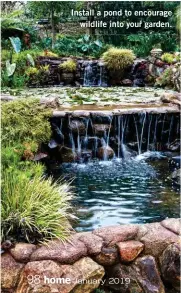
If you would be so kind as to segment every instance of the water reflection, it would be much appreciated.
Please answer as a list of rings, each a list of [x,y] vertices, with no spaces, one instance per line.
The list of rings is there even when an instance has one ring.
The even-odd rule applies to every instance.
[[[157,155],[157,161],[147,162],[142,158],[132,158],[126,161],[121,159],[107,162],[101,162],[97,161],[86,164],[71,164],[62,166],[61,173],[68,178],[74,177],[73,186],[75,186],[76,197],[73,203],[79,220],[75,225],[76,231],[91,230],[98,227],[111,225],[115,224],[144,223],[162,220],[167,217],[179,217],[179,193],[174,190],[167,178],[169,173],[167,160],[160,156],[159,161]]]

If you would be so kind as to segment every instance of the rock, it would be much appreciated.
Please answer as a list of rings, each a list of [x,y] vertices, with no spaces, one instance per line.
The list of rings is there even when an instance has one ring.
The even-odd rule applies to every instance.
[[[160,264],[162,276],[165,281],[171,283],[175,289],[179,290],[180,288],[180,283],[181,279],[180,272],[180,245],[175,243],[170,245],[165,249],[160,258]]]
[[[85,162],[86,162],[90,160],[92,156],[92,150],[83,150],[81,153],[81,157],[84,163]]]
[[[172,171],[171,178],[174,182],[176,184],[180,186],[181,184],[181,169],[177,169],[179,170],[175,170],[173,173]]]
[[[86,257],[87,258],[83,258],[72,265],[60,265],[53,261],[49,260],[43,261],[29,262],[25,267],[22,273],[21,277],[16,293],[24,293],[28,292],[37,293],[44,293],[57,292],[66,293],[70,292],[75,293],[80,293],[84,292],[87,293],[91,292],[98,287],[101,280],[104,275],[104,268],[96,263],[90,258]],[[32,277],[38,276],[35,282],[28,282],[28,276],[34,276]]]
[[[66,112],[64,111],[53,111],[52,116],[54,117],[58,117],[62,118],[66,116]]]
[[[98,148],[101,144],[101,139],[95,136],[96,137],[88,137],[87,143],[89,148],[92,149],[96,147],[96,144]]]
[[[77,156],[75,152],[72,152],[74,151],[70,148],[66,147],[62,146],[64,147],[61,147],[60,152],[59,150],[62,162],[68,163],[70,162],[74,162],[76,160]]]
[[[90,112],[85,110],[86,111],[80,110],[76,110],[71,113],[71,117],[76,118],[89,117],[90,116]]]
[[[69,128],[71,129],[73,133],[78,134],[79,132],[79,135],[84,135],[86,132],[86,128],[84,123],[82,122],[84,121],[76,120],[71,120],[69,124]]]
[[[49,260],[45,260],[43,261],[34,261],[27,263],[23,270],[21,274],[20,280],[17,288],[16,293],[24,293],[28,292],[37,293],[61,292],[62,293],[61,288],[62,284],[54,284],[53,281],[54,278],[61,278],[63,274],[64,270],[62,269],[60,265],[53,261]],[[70,291],[66,290],[68,291],[63,291],[68,293]]]
[[[123,84],[121,85],[128,86],[132,86],[133,83],[132,82],[130,79],[123,79],[121,83]]]
[[[79,279],[84,280],[83,284],[78,285],[73,289],[72,293],[89,293],[91,292],[98,287],[99,287],[101,281],[105,273],[104,269],[103,267],[99,265],[90,258],[86,257],[87,258],[83,258],[75,263],[73,266],[73,270],[74,269],[81,272]]]
[[[167,149],[174,152],[179,152],[180,150],[180,139],[176,139],[175,141],[168,145]]]
[[[181,219],[169,218],[170,219],[166,219],[161,222],[161,225],[171,231],[179,235],[181,230]]]
[[[19,276],[24,265],[17,262],[14,259],[9,253],[4,253],[1,257],[1,285],[2,289],[11,289],[16,287]]]
[[[23,262],[28,262],[32,253],[36,250],[36,246],[32,244],[26,243],[17,243],[14,248],[11,249],[10,252],[13,257],[16,261]]]
[[[140,227],[139,233],[144,235],[144,236],[140,238],[138,234],[138,240],[139,240],[144,243],[145,247],[144,248],[144,252],[145,254],[149,254],[153,256],[158,257],[169,244],[173,243],[178,241],[179,237],[174,233],[168,230],[158,223],[155,223],[151,224],[144,224],[146,225]]]
[[[132,261],[140,254],[144,247],[143,243],[142,243],[138,241],[130,240],[132,241],[128,241],[122,242],[117,243],[117,247],[118,246],[121,259],[122,262],[130,262]]]
[[[107,146],[101,146],[103,147],[99,147],[97,151],[97,155],[99,159],[110,159],[114,157],[114,151],[111,147]]]
[[[82,257],[87,255],[87,249],[84,243],[76,239],[72,238],[70,242],[66,242],[64,243],[60,241],[55,241],[49,242],[48,247],[47,245],[43,245],[34,252],[31,256],[31,261],[48,260],[53,260],[57,261],[62,264],[71,264],[73,263]]]
[[[96,257],[95,255],[94,260],[99,264],[105,266],[111,266],[119,262],[118,252],[116,247],[107,247],[109,248],[103,247],[101,253],[99,253]]]
[[[141,257],[136,260],[133,266],[136,276],[137,274],[137,279],[146,293],[165,293],[164,287],[160,277],[159,272],[157,267],[156,262],[153,256],[152,256],[146,255],[148,256]]]
[[[110,125],[108,124],[93,124],[93,130],[95,135],[98,136],[104,136],[105,133],[109,131],[110,127]],[[111,127],[112,129],[112,126]]]
[[[118,264],[116,265],[106,269],[106,287],[111,288],[109,289],[116,290],[113,292],[130,293],[144,293],[143,289],[142,288],[140,285],[134,270],[132,267],[133,266],[129,266],[121,264]]]
[[[36,154],[35,155],[33,159],[33,161],[43,161],[44,160],[49,156],[45,153],[40,152]]]
[[[61,77],[65,84],[65,85],[69,85],[72,84],[72,83],[74,79],[74,74],[70,72],[62,72]]]
[[[84,243],[87,249],[88,253],[88,254],[93,255],[99,254],[101,251],[103,244],[103,239],[97,236],[90,232],[85,232],[81,233],[77,233],[76,238],[77,236],[77,239]]]
[[[174,93],[165,93],[160,97],[162,98],[160,98],[163,103],[171,103],[175,100],[179,100],[179,99],[176,93],[172,92]]]
[[[93,231],[92,233],[102,238],[103,238],[104,242],[106,246],[110,246],[122,241],[125,241],[135,239],[136,236],[138,231],[138,227],[137,225],[133,225],[129,224],[131,225],[127,225],[121,226],[123,225],[118,225],[106,227],[99,228]]]

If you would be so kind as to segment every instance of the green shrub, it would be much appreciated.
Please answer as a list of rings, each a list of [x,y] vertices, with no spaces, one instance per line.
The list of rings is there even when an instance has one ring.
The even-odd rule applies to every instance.
[[[112,71],[123,73],[125,69],[132,65],[133,61],[134,61],[135,57],[134,53],[130,50],[126,49],[122,49],[111,47],[113,48],[107,49],[109,50],[105,52],[102,57],[108,69]]]
[[[74,60],[70,59],[66,61],[65,61],[61,64],[59,66],[61,69],[67,72],[74,72],[76,69],[76,62]]]
[[[69,189],[69,185],[65,183],[56,183],[50,178],[46,179],[37,175],[37,170],[34,177],[31,180],[27,175],[26,170],[13,172],[11,169],[7,169],[2,172],[2,200],[1,221],[2,241],[9,239],[17,240],[20,241],[35,242],[47,241],[53,238],[57,238],[64,240],[68,237],[69,233],[68,215],[70,208],[69,200],[73,197]]]
[[[165,87],[172,88],[172,89],[174,88],[173,75],[173,69],[170,65],[170,67],[166,69],[165,70],[162,74],[162,75],[158,77],[155,84],[156,86]]]
[[[11,56],[11,51],[10,50],[2,49],[1,52],[1,59],[2,63],[3,61],[10,60]]]
[[[27,141],[33,141],[39,143],[43,142],[48,141],[51,135],[51,127],[49,121],[51,114],[51,110],[45,108],[40,104],[38,99],[29,99],[28,101],[23,99],[18,99],[14,101],[2,103],[2,141],[3,145],[15,144],[15,142],[20,143]]]
[[[163,61],[169,64],[172,64],[174,60],[174,55],[170,53],[164,53],[161,57],[162,61]]]

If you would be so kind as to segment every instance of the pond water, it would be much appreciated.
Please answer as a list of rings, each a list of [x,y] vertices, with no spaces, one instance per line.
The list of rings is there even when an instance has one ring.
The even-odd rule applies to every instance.
[[[75,198],[73,202],[75,213],[79,219],[73,224],[77,231],[82,231],[91,230],[99,227],[118,224],[139,223],[146,223],[159,221],[168,217],[179,217],[179,192],[172,187],[171,182],[168,178],[170,174],[168,167],[168,160],[158,152],[153,154],[148,153],[132,158],[126,160],[122,160],[115,159],[111,161],[93,161],[86,164],[63,164],[59,174],[67,179],[74,178],[72,185],[74,186]],[[152,156],[152,160],[148,161],[144,158]]]

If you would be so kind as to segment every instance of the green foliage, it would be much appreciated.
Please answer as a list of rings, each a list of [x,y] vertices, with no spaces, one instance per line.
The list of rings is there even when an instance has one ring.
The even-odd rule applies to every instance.
[[[4,49],[2,49],[1,52],[1,60],[2,62],[10,59],[11,58],[11,54],[10,50]]]
[[[90,56],[94,57],[99,58],[101,55],[108,47],[99,40],[93,40],[89,35],[85,35],[80,37],[76,37],[60,35],[60,36],[56,41],[54,48],[54,52],[55,52],[60,56],[71,56],[69,55],[78,56]]]
[[[27,57],[27,58],[29,62],[31,65],[32,66],[34,67],[35,65],[35,63],[33,58],[28,52]]]
[[[78,40],[78,49],[85,54],[90,55],[94,54],[100,51],[103,46],[102,42],[99,40],[94,41],[92,40],[90,35],[86,34],[79,39]]]
[[[50,140],[51,130],[50,124],[48,120],[51,115],[51,110],[47,109],[40,105],[39,100],[35,99],[27,100],[20,99],[7,103],[2,103],[2,141],[3,145],[12,144],[15,142],[20,143],[25,141],[34,141],[38,143],[44,142]]]
[[[2,30],[13,29],[17,29],[21,30],[22,26],[22,22],[20,18],[20,17],[23,13],[23,11],[21,10],[16,10],[14,11],[6,14],[2,14],[1,23],[1,30],[4,31]]]
[[[145,32],[134,34],[130,34],[122,43],[122,45],[127,47],[133,50],[135,54],[139,57],[148,56],[153,48],[154,47],[159,47],[164,51],[174,51],[177,49],[175,40],[177,36],[176,35],[175,33],[167,32],[155,32],[150,31],[152,32]],[[164,41],[167,40],[167,42]]]
[[[6,61],[6,66],[7,76],[9,77],[13,75],[15,71],[16,67],[16,63],[12,63],[11,65],[9,60]]]
[[[69,234],[68,213],[70,209],[69,201],[72,197],[68,184],[62,182],[58,183],[53,182],[52,178],[45,179],[39,175],[41,169],[38,164],[34,164],[35,171],[34,177],[30,179],[27,175],[26,168],[25,168],[24,172],[16,170],[16,172],[14,172],[10,169],[3,170],[2,175],[2,199],[1,222],[2,240],[11,239],[22,241],[33,242],[47,241],[53,238],[58,238],[62,240],[65,240]]]
[[[61,64],[60,65],[59,67],[63,70],[67,72],[74,72],[76,69],[76,62],[74,60],[70,59],[66,61]]]
[[[169,53],[164,53],[161,57],[162,61],[166,62],[166,63],[170,64],[174,63],[174,60],[175,62],[177,58],[178,57],[173,54]]]
[[[172,88],[172,89],[174,88],[173,75],[173,67],[171,66],[167,68],[160,77],[157,78],[155,85],[158,86]]]
[[[30,77],[33,76],[35,76],[39,74],[39,72],[38,68],[34,67],[28,67],[25,72],[26,75]]]
[[[126,49],[122,49],[111,47],[113,48],[111,48],[103,54],[103,59],[108,69],[112,71],[123,73],[125,69],[132,65],[133,62],[135,58],[135,56],[131,50]]]
[[[9,37],[11,43],[15,52],[18,53],[21,51],[21,42],[19,37]]]
[[[54,57],[58,57],[58,55],[48,50],[45,50],[42,54],[42,56]]]

